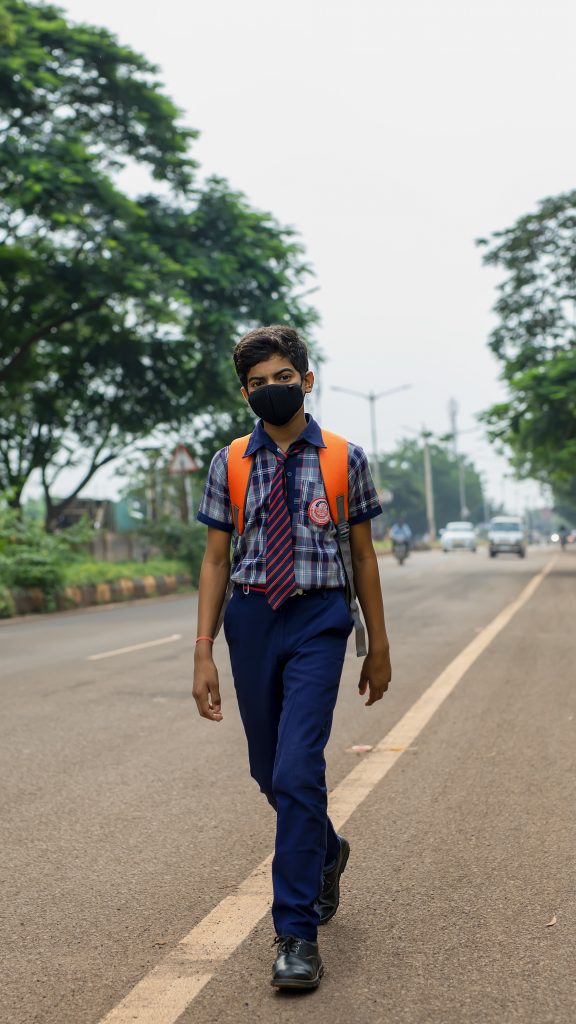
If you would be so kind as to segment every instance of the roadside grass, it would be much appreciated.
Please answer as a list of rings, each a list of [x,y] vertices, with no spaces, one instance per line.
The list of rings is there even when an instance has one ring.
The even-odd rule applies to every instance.
[[[116,563],[88,561],[76,561],[63,565],[64,579],[64,586],[80,586],[101,583],[110,583],[119,579],[129,579],[151,575],[155,576],[165,574],[190,573],[189,566],[183,561],[172,559],[153,558],[145,562],[120,562]]]

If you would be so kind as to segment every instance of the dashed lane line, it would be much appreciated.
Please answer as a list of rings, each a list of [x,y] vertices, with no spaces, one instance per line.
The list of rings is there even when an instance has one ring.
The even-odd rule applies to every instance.
[[[135,651],[178,641],[182,638],[182,634],[175,634],[170,636],[125,647],[95,654],[88,656],[86,660],[94,661],[125,654]]]

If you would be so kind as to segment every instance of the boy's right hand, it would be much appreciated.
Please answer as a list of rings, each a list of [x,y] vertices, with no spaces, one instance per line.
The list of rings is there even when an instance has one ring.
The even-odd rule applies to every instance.
[[[218,672],[211,654],[196,655],[195,661],[193,690],[192,694],[196,702],[199,714],[208,720],[218,722],[222,720],[221,704]]]

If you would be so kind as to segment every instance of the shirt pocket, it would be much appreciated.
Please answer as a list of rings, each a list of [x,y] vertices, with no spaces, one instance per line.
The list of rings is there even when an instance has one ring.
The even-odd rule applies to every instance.
[[[334,529],[324,488],[321,480],[304,480],[295,515],[295,524],[305,528],[315,534],[321,534],[327,537],[334,533]]]

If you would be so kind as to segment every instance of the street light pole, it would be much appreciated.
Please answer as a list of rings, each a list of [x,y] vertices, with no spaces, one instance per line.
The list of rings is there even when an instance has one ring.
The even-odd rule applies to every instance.
[[[368,392],[363,392],[338,386],[332,386],[331,390],[342,392],[363,398],[369,402],[371,431],[372,458],[374,482],[377,491],[381,490],[381,478],[378,454],[377,435],[376,403],[379,399],[400,391],[411,388],[412,384],[406,384],[378,393],[372,391]]]
[[[479,473],[479,476],[481,484],[481,490],[483,510],[483,518],[485,524],[489,521],[489,516],[487,496],[487,488],[486,473]]]
[[[429,443],[429,439],[434,435],[423,425],[420,432],[416,431],[412,428],[407,426],[403,428],[409,432],[418,436],[422,443],[422,449],[424,473],[424,482],[427,526],[429,536],[432,541],[436,539],[435,507],[432,463]]]
[[[429,536],[431,541],[435,541],[436,535],[435,512],[432,470],[430,451],[428,442],[429,434],[423,426],[422,431],[422,435],[424,470],[426,512]]]
[[[377,433],[376,412],[376,395],[371,392],[368,396],[370,412],[371,430],[371,441],[374,463],[374,480],[377,492],[381,487],[381,482],[380,465],[378,455]]]
[[[448,409],[451,426],[453,445],[453,452],[457,463],[460,511],[461,520],[469,519],[470,511],[467,506],[465,479],[465,473],[464,456],[459,454],[458,449],[458,437],[459,433],[457,425],[458,404],[455,399],[451,399],[448,405]]]

